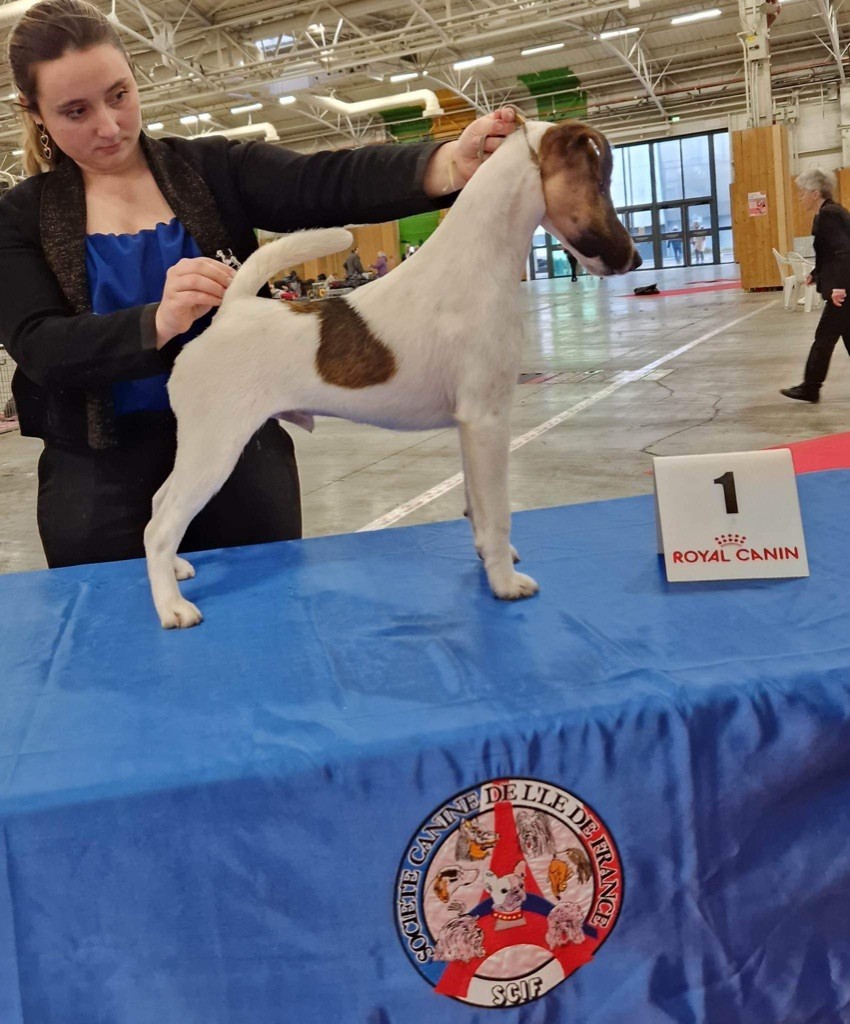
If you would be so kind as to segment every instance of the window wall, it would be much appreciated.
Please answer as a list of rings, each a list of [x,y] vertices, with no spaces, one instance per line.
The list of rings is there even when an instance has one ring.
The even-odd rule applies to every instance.
[[[643,260],[643,269],[690,266],[733,262],[730,196],[731,170],[729,135],[725,131],[615,147],[611,195],[619,216],[631,234]],[[531,278],[566,276],[569,272],[558,242],[539,227],[534,237],[529,272]]]

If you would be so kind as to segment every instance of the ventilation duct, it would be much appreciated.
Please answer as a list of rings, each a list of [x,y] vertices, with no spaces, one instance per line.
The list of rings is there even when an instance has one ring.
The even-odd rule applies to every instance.
[[[438,117],[444,114],[436,95],[432,90],[421,89],[373,99],[348,103],[332,97],[309,95],[309,102],[346,116],[353,116],[413,105],[423,105],[423,117]]]
[[[205,138],[207,135],[218,136],[222,136],[228,138],[238,138],[246,136],[264,135],[265,141],[278,141],[279,137],[275,127],[270,123],[266,122],[262,122],[230,129],[225,129],[203,133]]]

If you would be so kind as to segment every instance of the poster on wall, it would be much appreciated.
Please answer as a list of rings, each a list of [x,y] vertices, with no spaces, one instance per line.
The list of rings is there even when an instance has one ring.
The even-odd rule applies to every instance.
[[[767,200],[765,192],[750,192],[748,195],[748,212],[750,217],[765,216],[767,213]]]

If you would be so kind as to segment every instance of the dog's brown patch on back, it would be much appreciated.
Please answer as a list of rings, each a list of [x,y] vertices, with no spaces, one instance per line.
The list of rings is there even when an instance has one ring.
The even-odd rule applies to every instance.
[[[286,308],[296,313],[318,313],[321,308],[321,303],[312,301],[305,302],[288,302]]]
[[[321,301],[302,304],[293,303],[289,306],[294,312],[316,314],[320,319],[320,339],[316,357],[317,372],[324,381],[335,386],[356,389],[384,383],[393,378],[397,368],[394,354],[373,332],[361,315],[344,298],[332,298]]]

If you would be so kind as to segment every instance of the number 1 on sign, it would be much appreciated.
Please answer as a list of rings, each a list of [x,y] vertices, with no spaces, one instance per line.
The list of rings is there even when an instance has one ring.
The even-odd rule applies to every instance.
[[[721,485],[723,489],[726,509],[726,514],[738,514],[739,510],[738,507],[737,496],[733,472],[728,471],[712,481],[714,484]]]

